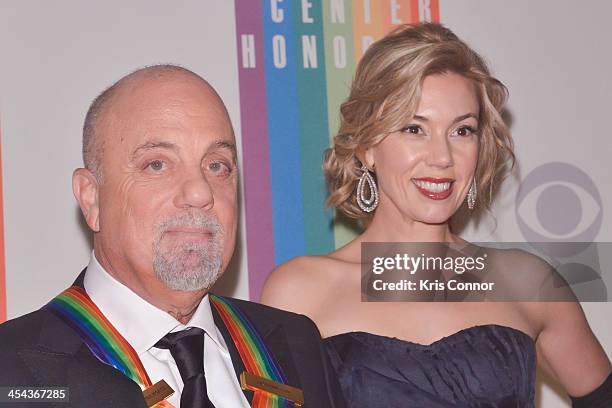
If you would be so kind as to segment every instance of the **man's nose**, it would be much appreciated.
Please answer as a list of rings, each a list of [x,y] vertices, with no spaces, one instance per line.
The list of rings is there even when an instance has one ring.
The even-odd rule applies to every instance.
[[[198,169],[189,172],[185,175],[182,181],[180,182],[179,191],[175,198],[175,205],[180,208],[185,208],[189,207],[198,208],[209,209],[213,207],[214,203],[213,191],[210,184],[206,178],[202,169]]]

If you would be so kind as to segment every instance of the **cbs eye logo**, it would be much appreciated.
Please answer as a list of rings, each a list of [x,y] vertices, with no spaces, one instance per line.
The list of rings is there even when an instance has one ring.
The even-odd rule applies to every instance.
[[[568,163],[552,162],[537,167],[527,175],[520,186],[516,201],[515,210],[516,220],[523,235],[531,246],[552,257],[555,269],[564,279],[563,285],[570,285],[576,298],[581,301],[608,301],[607,286],[600,273],[603,269],[600,263],[599,250],[595,240],[602,225],[603,213],[602,200],[598,189],[593,181],[584,171]]]
[[[531,171],[522,182],[518,192],[515,207],[515,216],[521,232],[528,242],[590,242],[594,241],[602,225],[603,211],[601,196],[597,187],[591,178],[579,168],[567,163],[552,162],[540,166]]]

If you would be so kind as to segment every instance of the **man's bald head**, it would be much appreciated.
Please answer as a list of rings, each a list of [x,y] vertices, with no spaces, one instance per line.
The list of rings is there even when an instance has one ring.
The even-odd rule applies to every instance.
[[[194,299],[199,300],[227,266],[234,249],[237,225],[237,198],[238,172],[235,137],[225,106],[219,96],[207,82],[191,71],[173,65],[162,65],[142,69],[123,78],[95,99],[87,115],[84,130],[84,159],[87,169],[76,169],[73,175],[73,191],[88,225],[94,233],[94,251],[101,265],[121,282],[149,302],[164,310],[180,309],[177,314],[185,312]]]
[[[85,167],[93,173],[99,183],[103,183],[102,157],[106,140],[101,129],[108,112],[121,95],[125,89],[154,81],[166,81],[177,77],[189,78],[198,82],[204,87],[216,94],[211,85],[199,75],[185,68],[170,64],[163,64],[143,68],[135,71],[123,77],[96,97],[90,106],[86,115],[83,128],[82,152]],[[217,96],[222,105],[221,99]]]

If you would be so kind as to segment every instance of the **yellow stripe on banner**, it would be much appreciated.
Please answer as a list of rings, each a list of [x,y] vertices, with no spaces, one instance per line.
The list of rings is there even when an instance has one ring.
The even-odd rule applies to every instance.
[[[4,243],[4,225],[3,202],[3,194],[2,171],[2,150],[1,146],[2,138],[1,125],[0,128],[0,323],[4,322],[7,317],[6,292],[5,260]]]

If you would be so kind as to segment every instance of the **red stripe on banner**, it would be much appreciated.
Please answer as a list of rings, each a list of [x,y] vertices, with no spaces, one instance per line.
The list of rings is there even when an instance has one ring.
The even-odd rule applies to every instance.
[[[0,323],[4,322],[7,317],[6,290],[5,262],[4,241],[4,225],[3,202],[3,193],[2,170],[2,150],[1,146],[2,138],[1,128],[0,131]]]
[[[431,2],[431,12],[432,22],[440,23],[440,13],[439,0],[436,0]]]

